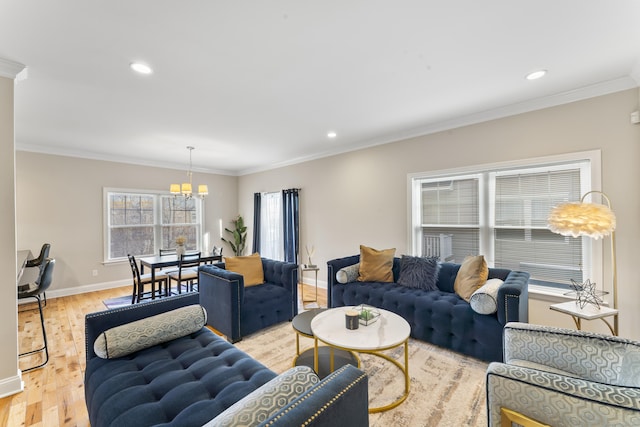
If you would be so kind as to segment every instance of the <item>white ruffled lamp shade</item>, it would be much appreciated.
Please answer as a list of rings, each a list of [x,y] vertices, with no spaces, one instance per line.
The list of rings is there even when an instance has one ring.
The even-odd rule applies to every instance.
[[[612,210],[606,205],[581,202],[574,202],[572,203],[565,203],[553,208],[548,217],[548,226],[550,230],[561,235],[574,237],[587,236],[596,239],[602,238],[611,234],[616,229],[616,217]]]

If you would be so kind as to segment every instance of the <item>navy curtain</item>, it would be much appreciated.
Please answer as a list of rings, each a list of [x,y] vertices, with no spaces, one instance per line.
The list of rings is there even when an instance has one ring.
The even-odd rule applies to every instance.
[[[284,226],[283,230],[284,238],[284,261],[298,264],[297,263],[297,259],[299,247],[299,189],[289,189],[287,190],[282,190],[283,214],[283,218]]]
[[[261,193],[254,193],[254,207],[253,230],[253,253],[260,252],[260,231],[261,205]]]

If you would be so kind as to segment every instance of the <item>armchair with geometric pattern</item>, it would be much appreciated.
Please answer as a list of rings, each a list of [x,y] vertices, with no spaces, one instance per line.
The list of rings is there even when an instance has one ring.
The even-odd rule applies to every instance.
[[[625,426],[640,425],[640,343],[622,338],[581,331],[520,323],[508,323],[504,330],[504,363],[494,362],[488,366],[486,378],[488,426],[509,426],[514,419],[519,425],[550,426]],[[515,414],[519,418],[511,418]]]

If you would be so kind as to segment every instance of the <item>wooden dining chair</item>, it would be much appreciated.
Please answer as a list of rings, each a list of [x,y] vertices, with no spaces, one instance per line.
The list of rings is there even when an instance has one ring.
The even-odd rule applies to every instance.
[[[183,283],[186,287],[186,290],[193,292],[197,286],[198,274],[198,268],[201,262],[200,260],[201,252],[195,252],[181,255],[178,266],[178,271],[173,273],[169,274],[170,289],[172,280],[177,282],[176,290],[179,295],[182,291]]]
[[[155,273],[155,282],[152,284],[152,273],[140,274],[140,273],[134,256],[129,254],[128,258],[131,268],[133,279],[132,304],[137,303],[144,299],[156,297],[155,284],[158,284],[158,296],[162,296],[162,287],[164,284],[164,295],[169,297],[169,280],[167,275],[160,272]],[[147,292],[144,291],[144,285],[153,284],[151,291]]]
[[[177,251],[176,248],[170,248],[166,249],[159,249],[159,256],[161,257],[166,256],[177,255]],[[160,272],[168,276],[173,273],[178,271],[177,267],[176,266],[172,266],[170,267],[161,269]],[[170,286],[169,289],[170,291]]]

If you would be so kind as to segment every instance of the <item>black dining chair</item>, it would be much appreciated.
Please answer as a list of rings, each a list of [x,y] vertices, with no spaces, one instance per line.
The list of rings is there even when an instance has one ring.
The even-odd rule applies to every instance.
[[[194,291],[197,285],[198,275],[198,268],[201,262],[200,260],[201,252],[196,252],[194,253],[182,254],[180,257],[178,267],[178,271],[173,273],[169,274],[169,284],[173,280],[177,282],[176,290],[179,295],[182,291],[182,287],[184,282],[187,291]]]
[[[47,243],[45,243],[41,248],[41,249],[40,253],[38,257],[27,261],[25,265],[25,268],[34,267],[40,267],[48,257],[49,255],[51,245]]]
[[[21,372],[27,372],[45,366],[48,362],[49,358],[47,337],[46,332],[41,297],[50,286],[52,282],[55,263],[55,259],[46,258],[42,263],[43,267],[39,276],[35,283],[22,286],[18,293],[18,299],[35,298],[38,304],[38,308],[40,317],[43,339],[43,347],[19,354],[20,357],[31,355],[44,351],[45,357],[42,363],[23,370]]]
[[[150,273],[140,274],[135,257],[129,254],[128,257],[132,273],[133,281],[132,300],[132,304],[137,303],[144,299],[156,297],[155,292],[155,284],[158,284],[158,296],[162,296],[162,286],[164,285],[165,289],[164,293],[167,297],[169,294],[169,285],[168,276],[160,272],[155,274],[155,282],[152,283],[152,276]],[[148,293],[144,291],[144,287],[149,284],[152,284],[152,289]]]
[[[175,248],[170,248],[166,249],[159,249],[159,256],[161,257],[166,256],[177,255],[177,249]],[[178,271],[176,266],[172,266],[174,267],[165,268],[161,270],[161,274],[169,275],[173,273]]]

